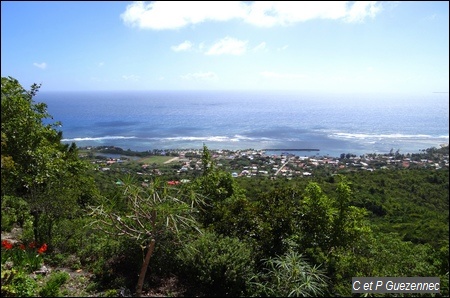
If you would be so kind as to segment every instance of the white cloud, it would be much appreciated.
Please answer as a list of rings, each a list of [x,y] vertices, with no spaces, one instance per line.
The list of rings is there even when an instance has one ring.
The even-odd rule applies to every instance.
[[[314,19],[337,19],[344,18],[348,12],[347,2],[339,1],[334,2],[318,1],[262,1],[264,2],[255,1],[252,5],[245,21],[254,25],[266,27],[271,27],[275,25],[288,25],[298,22],[302,22]]]
[[[292,73],[281,73],[266,71],[264,71],[259,74],[262,76],[262,77],[270,79],[302,79],[306,77],[305,75]]]
[[[124,80],[131,81],[139,81],[140,79],[140,77],[136,75],[122,75],[122,77]]]
[[[254,47],[253,50],[253,51],[257,52],[255,51],[261,51],[266,49],[266,42],[261,42],[261,43]]]
[[[33,63],[33,65],[37,67],[42,69],[46,69],[47,68],[47,64],[45,62],[39,63],[35,63],[37,62]]]
[[[380,12],[382,8],[380,8],[382,7],[377,5],[376,1],[355,1],[352,7],[350,8],[345,17],[345,20],[349,22],[360,22],[364,21],[365,18],[369,17],[374,18],[378,12]]]
[[[249,41],[243,41],[229,37],[225,37],[219,41],[209,48],[209,50],[204,54],[209,55],[223,55],[221,54],[239,55],[244,54],[247,48],[247,42]]]
[[[105,65],[105,63],[103,62],[99,62],[98,65],[98,67],[101,67]]]
[[[283,51],[287,49],[288,47],[288,45],[286,45],[282,47],[277,49],[279,51]]]
[[[193,43],[187,40],[182,43],[178,45],[172,46],[171,49],[176,52],[194,50],[197,52],[201,52],[207,55],[221,55],[225,54],[234,55],[240,55],[244,54],[247,50],[247,45],[248,41],[244,41],[229,37],[225,37],[215,43],[206,50],[204,42],[201,42],[195,49]],[[266,49],[266,42],[262,42],[256,46],[251,50],[256,51],[261,51]]]
[[[180,28],[190,24],[197,24],[208,20],[223,21],[238,17],[243,17],[244,9],[244,4],[237,1],[155,1],[150,3],[142,2],[135,2],[127,6],[126,11],[120,15],[124,23],[133,27],[136,26],[140,28],[159,30]]]
[[[187,40],[182,43],[178,45],[174,46],[171,47],[172,50],[176,52],[182,51],[186,51],[192,48],[193,44],[189,41],[188,42]]]
[[[431,14],[433,15],[428,15],[428,16],[423,19],[427,21],[432,21],[436,19],[437,18],[437,14]]]
[[[132,2],[120,16],[125,24],[134,27],[157,30],[176,29],[189,25],[209,21],[227,21],[233,19],[238,19],[255,26],[270,27],[277,25],[286,25],[316,19],[342,20],[348,22],[361,22],[368,17],[374,18],[382,9],[382,5],[375,1],[355,1],[351,2],[343,1],[255,1],[251,2],[243,1],[155,1],[150,3],[144,2]]]
[[[218,76],[213,72],[198,72],[196,73],[189,73],[185,75],[183,75],[180,77],[184,80],[202,80],[213,81],[218,79]]]

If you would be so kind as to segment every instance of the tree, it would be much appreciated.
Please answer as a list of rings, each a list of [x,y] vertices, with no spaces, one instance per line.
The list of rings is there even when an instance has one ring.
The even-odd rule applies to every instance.
[[[234,179],[231,174],[217,168],[206,145],[203,145],[202,162],[203,174],[193,182],[192,189],[197,193],[203,196],[204,204],[201,209],[199,215],[199,220],[206,226],[220,220],[221,215],[216,212],[218,208],[217,207],[226,199],[235,196],[239,196],[243,193],[238,187]]]
[[[36,94],[40,86],[35,84],[31,86],[31,90],[27,91],[20,85],[18,81],[10,77],[2,77],[1,94],[1,122],[2,140],[2,194],[9,192],[16,192],[20,194],[28,192],[28,188],[36,182],[38,183],[43,181],[47,175],[49,160],[44,160],[45,156],[41,156],[35,149],[46,148],[59,136],[50,125],[44,126],[42,120],[50,117],[46,110],[47,106],[43,103],[37,104],[33,103],[33,98]],[[8,162],[6,166],[3,166],[3,160]]]
[[[285,240],[292,236],[295,232],[299,232],[297,219],[299,199],[299,194],[297,190],[286,186],[285,188],[277,189],[261,194],[257,199],[254,210],[255,214],[251,219],[254,223],[251,232],[258,245],[258,254],[262,253],[262,257],[271,257],[285,253],[287,248],[287,244]]]
[[[203,144],[202,161],[202,163],[203,175],[206,176],[212,172],[213,172],[214,168],[214,163],[211,157],[209,150],[205,144]]]
[[[116,236],[124,236],[140,245],[144,249],[148,249],[143,260],[136,289],[136,295],[141,297],[143,284],[149,263],[153,253],[156,242],[166,233],[172,233],[179,234],[181,227],[185,227],[199,230],[193,215],[196,211],[196,206],[202,203],[195,194],[187,189],[181,189],[163,186],[158,180],[152,183],[145,189],[135,184],[130,178],[123,182],[123,193],[125,197],[125,210],[116,210],[115,205],[108,202],[98,206],[91,206],[91,214],[95,220],[91,223],[97,225],[103,232]]]
[[[35,241],[50,241],[53,222],[63,217],[75,216],[79,206],[78,202],[81,196],[84,200],[95,196],[93,182],[85,173],[88,167],[86,163],[79,161],[76,145],[61,144],[62,132],[56,130],[60,123],[44,124],[54,118],[47,112],[47,105],[43,103],[35,103],[33,99],[41,86],[34,83],[29,91],[25,90],[16,79],[9,77],[2,77],[1,86],[1,154],[2,158],[1,173],[2,178],[1,185],[2,197],[7,195],[22,198],[27,201],[34,219]],[[45,226],[45,230],[41,229]]]
[[[318,184],[314,182],[310,182],[306,188],[305,191],[300,219],[302,229],[303,247],[314,248],[319,248],[323,252],[327,252],[330,245],[332,235],[331,235],[333,219],[335,211],[330,200],[322,191],[322,190]]]
[[[351,199],[351,190],[349,185],[342,181],[338,183],[336,188],[337,196],[336,195],[335,205],[337,212],[333,219],[332,238],[332,242],[331,240],[333,246],[345,245],[348,241],[346,238],[344,242],[344,237],[347,237],[349,221],[350,212],[350,208],[349,204]]]

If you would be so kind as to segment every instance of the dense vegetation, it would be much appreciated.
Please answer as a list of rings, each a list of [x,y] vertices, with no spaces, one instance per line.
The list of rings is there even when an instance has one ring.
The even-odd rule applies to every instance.
[[[156,176],[146,182],[137,174],[95,171],[90,163],[80,159],[77,146],[61,144],[62,133],[57,130],[58,123],[51,123],[45,104],[32,101],[40,86],[33,85],[28,92],[12,77],[3,77],[1,95],[1,161],[2,231],[9,231],[16,226],[23,230],[18,243],[2,242],[2,296],[54,296],[71,294],[60,290],[69,277],[63,272],[53,272],[47,278],[29,275],[43,265],[81,269],[91,272],[93,276],[83,295],[98,293],[114,296],[130,291],[138,296],[158,286],[162,280],[176,279],[178,293],[164,292],[168,296],[351,296],[351,277],[364,276],[435,276],[441,279],[441,296],[448,296],[449,242],[448,168],[436,169],[407,169],[354,172],[334,176],[327,174],[295,179],[236,179],[216,166],[207,147],[202,148],[202,173],[186,184],[168,185],[172,177]]]

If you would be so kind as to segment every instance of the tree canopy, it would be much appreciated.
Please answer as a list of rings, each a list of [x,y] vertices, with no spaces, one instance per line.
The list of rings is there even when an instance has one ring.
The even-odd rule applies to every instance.
[[[34,83],[28,91],[15,79],[11,77],[2,77],[1,86],[1,155],[2,197],[7,195],[25,200],[28,204],[32,215],[34,216],[35,238],[44,237],[38,232],[40,227],[47,221],[46,238],[51,238],[51,222],[64,217],[73,217],[81,205],[96,195],[92,186],[93,179],[89,179],[84,173],[88,165],[78,159],[77,148],[74,142],[70,145],[62,143],[62,132],[56,129],[60,123],[56,122],[48,124],[53,118],[48,112],[46,103],[36,103],[33,99],[41,86]]]

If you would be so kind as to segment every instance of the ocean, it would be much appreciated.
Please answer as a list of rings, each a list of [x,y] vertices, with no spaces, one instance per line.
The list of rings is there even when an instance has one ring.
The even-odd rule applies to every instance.
[[[295,92],[258,91],[114,91],[56,92],[39,92],[34,99],[35,102],[45,102],[48,106],[48,112],[53,118],[52,122],[59,121],[63,124],[59,129],[63,132],[63,143],[75,142],[78,147],[91,146],[115,146],[136,151],[144,151],[156,149],[201,149],[204,143],[211,150],[227,149],[231,150],[252,149],[302,149],[290,152],[300,156],[326,156],[339,157],[342,153],[360,155],[368,153],[384,154],[393,150],[402,153],[418,153],[422,150],[449,143],[449,93],[432,93],[424,95],[338,95]],[[309,152],[303,149],[317,149]]]

